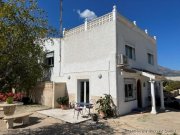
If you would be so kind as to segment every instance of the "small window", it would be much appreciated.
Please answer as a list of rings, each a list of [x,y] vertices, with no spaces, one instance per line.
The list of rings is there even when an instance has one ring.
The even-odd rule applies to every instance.
[[[124,84],[125,88],[125,101],[127,102],[128,101],[135,100],[136,99],[135,90],[135,79],[126,79],[124,80],[125,86]]]
[[[154,65],[154,56],[152,54],[148,53],[147,55],[148,59],[148,63],[152,65]]]
[[[46,64],[49,66],[53,67],[54,65],[54,52],[48,52],[46,55]]]
[[[125,46],[126,56],[130,59],[135,60],[135,48],[131,47],[127,45]]]

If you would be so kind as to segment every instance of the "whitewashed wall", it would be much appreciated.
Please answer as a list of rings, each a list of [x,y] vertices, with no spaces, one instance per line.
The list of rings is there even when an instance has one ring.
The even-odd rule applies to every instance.
[[[167,80],[179,81],[180,81],[180,76],[174,76],[170,77],[170,76],[165,78],[169,79]]]
[[[124,54],[125,54],[125,46],[126,44],[135,48],[135,54],[136,58],[135,61],[130,59],[129,58],[129,63],[131,67],[142,69],[145,69],[153,72],[157,72],[157,50],[155,40],[152,39],[145,34],[145,32],[143,35],[143,32],[139,32],[139,30],[136,26],[131,23],[132,26],[130,28],[129,24],[128,26],[129,22],[123,23],[119,21],[117,21],[117,53]],[[154,65],[152,65],[148,64],[147,52],[148,53],[152,53],[154,56]]]
[[[60,39],[56,38],[52,38],[52,39],[45,42],[44,50],[47,52],[48,52],[54,51],[54,67],[52,68],[52,72],[51,81],[55,81],[55,78],[59,77],[60,71],[60,52],[59,54],[60,50]]]
[[[132,68],[144,69],[153,72],[157,72],[157,58],[156,41],[144,33],[136,26],[130,22],[127,21],[120,16],[119,20],[117,17],[116,27],[117,33],[116,31],[117,37],[116,36],[117,46],[117,54],[124,54],[125,56],[125,45],[128,45],[134,48],[135,48],[135,61],[130,59],[128,59],[129,63],[129,67]],[[137,74],[133,74],[124,72],[121,72],[119,68],[117,68],[117,89],[118,105],[118,113],[121,115],[125,114],[132,111],[133,109],[137,108],[137,99],[132,101],[125,102],[124,77],[125,78],[132,78],[136,79],[136,85],[139,78],[141,82],[142,106],[143,107],[145,107],[149,105],[148,96],[149,96],[149,92],[147,87],[147,83],[149,79],[145,77],[143,77]],[[152,65],[148,64],[147,52],[148,53],[152,53],[154,56],[154,65]],[[145,87],[144,88],[143,83],[145,83]]]
[[[118,107],[119,114],[125,114],[131,111],[132,109],[137,108],[137,100],[126,102],[125,103],[124,78],[135,78],[136,80],[140,79],[142,83],[142,102],[143,108],[149,104],[147,101],[148,91],[147,86],[143,87],[143,82],[147,82],[149,78],[141,77],[137,74],[132,74],[124,73],[122,76],[120,69],[116,67],[116,54],[125,54],[125,46],[126,44],[130,45],[134,47],[136,52],[136,61],[129,60],[130,67],[144,69],[148,70],[152,72],[157,72],[157,60],[156,41],[139,31],[135,26],[129,25],[130,22],[116,20],[111,21],[93,28],[90,30],[84,30],[75,34],[66,37],[66,36],[62,39],[61,50],[62,57],[61,66],[61,73],[60,75],[59,50],[59,40],[55,39],[54,47],[49,44],[51,43],[47,43],[47,49],[55,51],[55,65],[53,69],[53,75],[51,80],[55,82],[66,82],[68,94],[75,96],[75,100],[77,100],[78,86],[78,80],[83,79],[88,79],[90,86],[90,98],[93,96],[101,96],[106,93],[110,93],[116,101],[115,103]],[[154,66],[148,64],[147,53],[152,53],[154,56]],[[97,76],[102,75],[101,79]]]
[[[77,100],[77,94],[78,86],[77,80],[82,79],[89,79],[90,89],[90,96],[103,96],[104,93],[108,94],[110,88],[110,94],[114,97],[112,98],[116,98],[116,71],[115,73],[116,67],[115,69],[116,64],[115,57],[116,53],[115,30],[115,22],[112,21],[97,27],[90,30],[84,31],[80,33],[70,36],[64,38],[62,42],[62,75],[67,84],[67,88],[69,93],[73,94],[74,93]],[[102,78],[100,80],[98,77],[99,74],[102,74]],[[67,78],[70,76],[70,79]]]

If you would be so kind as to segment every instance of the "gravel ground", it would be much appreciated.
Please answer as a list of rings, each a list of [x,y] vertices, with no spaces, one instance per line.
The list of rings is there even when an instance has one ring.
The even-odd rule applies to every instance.
[[[16,124],[14,128],[15,129],[8,130],[7,131],[6,126],[3,120],[0,120],[0,135],[4,134],[5,135],[16,135],[14,134],[21,135],[58,135],[65,134],[69,135],[74,134],[81,134],[79,135],[88,134],[103,134],[132,135],[161,135],[159,134],[167,135],[171,135],[180,133],[180,112],[176,110],[168,110],[165,112],[160,113],[156,115],[153,115],[149,113],[141,113],[131,114],[123,116],[117,118],[104,120],[102,119],[97,123],[92,122],[91,120],[89,121],[78,124],[72,124],[40,114],[34,111],[38,110],[47,109],[47,107],[38,105],[33,105],[31,106],[22,106],[17,108],[17,113],[28,112],[34,112],[32,116],[31,114],[30,121],[30,125],[26,126],[24,126]]]

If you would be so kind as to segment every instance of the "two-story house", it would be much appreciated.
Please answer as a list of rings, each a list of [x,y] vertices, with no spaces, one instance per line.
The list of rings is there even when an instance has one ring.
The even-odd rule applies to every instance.
[[[147,30],[143,31],[137,26],[135,21],[131,22],[117,12],[115,5],[113,11],[109,13],[90,21],[85,20],[84,24],[68,30],[64,29],[62,40],[54,39],[54,45],[51,45],[51,41],[46,43],[46,48],[49,52],[47,55],[47,62],[52,66],[51,71],[51,81],[56,82],[65,82],[67,93],[71,101],[82,102],[89,102],[94,99],[95,101],[104,94],[111,94],[117,107],[117,112],[121,115],[129,112],[136,108],[140,108],[152,105],[152,109],[151,113],[156,114],[156,95],[159,95],[161,100],[161,108],[164,109],[164,102],[162,81],[163,77],[158,73],[156,37],[149,36]]]

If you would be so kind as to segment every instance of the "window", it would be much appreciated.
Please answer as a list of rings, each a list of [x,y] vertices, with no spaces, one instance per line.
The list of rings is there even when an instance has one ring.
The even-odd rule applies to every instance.
[[[154,65],[154,56],[152,54],[148,53],[147,55],[148,59],[148,63],[152,65]]]
[[[135,48],[131,47],[127,45],[125,47],[126,55],[127,57],[133,60],[135,60]]]
[[[46,55],[46,64],[49,66],[53,67],[54,65],[54,52],[48,52]]]
[[[135,79],[124,79],[125,87],[124,85],[125,89],[125,100],[126,102],[129,101],[137,99],[136,98],[136,94],[135,96],[136,92],[135,86],[136,82],[135,84]]]

